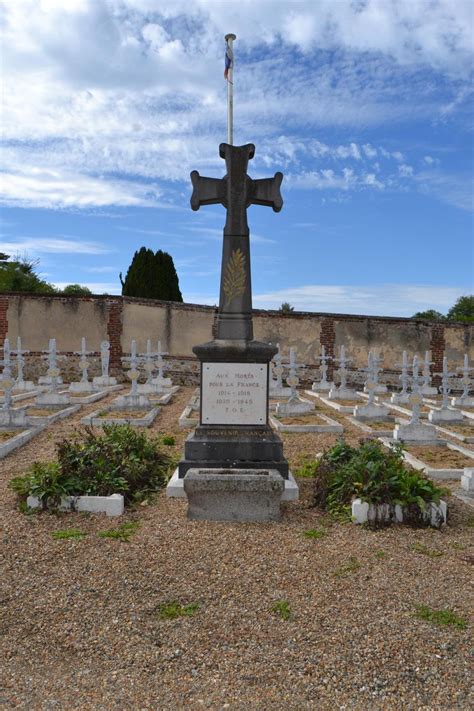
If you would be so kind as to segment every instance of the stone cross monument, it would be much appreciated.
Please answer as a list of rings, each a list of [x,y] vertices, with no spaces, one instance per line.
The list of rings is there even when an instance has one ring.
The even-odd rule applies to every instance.
[[[259,469],[276,470],[286,479],[288,475],[288,464],[283,455],[282,441],[268,424],[269,363],[278,350],[269,344],[253,340],[252,306],[249,233],[246,209],[251,205],[269,206],[276,212],[280,211],[283,203],[280,190],[283,175],[279,172],[271,178],[254,180],[247,174],[248,162],[254,157],[255,149],[253,144],[238,146],[222,143],[218,152],[226,163],[226,175],[219,179],[200,176],[196,170],[191,173],[193,189],[191,200],[192,210],[198,210],[202,206],[221,203],[227,211],[224,230],[219,305],[215,340],[192,348],[201,363],[200,422],[194,433],[188,436],[185,445],[184,457],[179,464],[179,477],[183,478],[189,469]]]
[[[191,199],[192,210],[198,210],[202,205],[221,204],[226,208],[226,221],[224,229],[224,235],[219,307],[217,326],[217,339],[245,340],[250,342],[253,338],[249,234],[247,219],[247,208],[252,204],[272,207],[275,212],[279,212],[284,204],[279,190],[284,175],[279,171],[271,178],[253,180],[247,174],[248,161],[255,155],[255,145],[249,144],[238,147],[223,143],[219,146],[219,153],[226,163],[227,175],[220,179],[203,177],[196,171],[192,171],[191,176],[193,191]]]

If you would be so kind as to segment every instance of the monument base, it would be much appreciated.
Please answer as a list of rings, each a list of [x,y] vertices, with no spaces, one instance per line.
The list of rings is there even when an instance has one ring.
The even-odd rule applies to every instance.
[[[284,489],[284,480],[276,470],[248,469],[196,469],[189,470],[184,479],[184,488],[188,501],[188,518],[195,520],[203,520],[237,522],[262,522],[277,521],[281,520],[280,503]]]
[[[214,426],[200,425],[186,438],[184,450],[184,458],[180,461],[178,466],[180,479],[184,477],[189,469],[193,468],[214,469],[276,469],[284,479],[288,478],[289,469],[287,460],[283,457],[283,445],[281,439],[270,426],[256,426],[252,427],[240,426]]]
[[[178,468],[176,468],[171,478],[168,482],[166,489],[166,494],[167,498],[186,498],[186,494],[184,488],[184,478],[180,478],[179,475]],[[282,502],[295,501],[299,500],[299,488],[293,474],[289,470],[288,479],[284,479],[284,490],[281,499]]]

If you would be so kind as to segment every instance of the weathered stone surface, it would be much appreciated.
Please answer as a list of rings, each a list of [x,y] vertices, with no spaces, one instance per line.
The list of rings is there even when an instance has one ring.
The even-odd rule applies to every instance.
[[[184,489],[188,499],[188,518],[198,520],[245,522],[256,522],[279,521],[281,517],[280,503],[284,488],[284,480],[276,470],[218,469],[190,469],[184,479]]]
[[[404,425],[398,424],[395,427],[393,436],[395,440],[407,442],[426,442],[438,440],[436,428],[431,425],[418,424],[408,424]]]

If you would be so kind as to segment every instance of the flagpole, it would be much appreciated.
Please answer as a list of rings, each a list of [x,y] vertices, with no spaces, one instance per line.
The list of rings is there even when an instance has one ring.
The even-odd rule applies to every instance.
[[[231,63],[228,71],[227,82],[227,143],[232,146],[233,143],[233,71],[234,65],[233,46],[233,42],[236,38],[235,34],[231,33],[225,35],[225,40],[230,51]]]

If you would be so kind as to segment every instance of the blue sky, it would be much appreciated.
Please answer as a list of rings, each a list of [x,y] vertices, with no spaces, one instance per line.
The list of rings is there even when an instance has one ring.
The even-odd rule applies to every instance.
[[[134,251],[143,245],[172,253],[185,301],[213,304],[217,302],[224,212],[218,205],[191,212],[189,171],[196,168],[202,175],[223,176],[224,164],[218,155],[218,144],[226,138],[226,85],[223,77],[225,32],[235,31],[235,144],[256,143],[256,154],[248,169],[252,177],[265,177],[282,170],[284,206],[280,214],[259,206],[250,207],[254,307],[276,308],[285,300],[302,310],[408,316],[430,307],[445,312],[460,295],[473,292],[472,115],[472,63],[473,3],[460,0],[318,0],[305,1],[243,0],[235,3],[206,0],[18,0],[0,5],[4,91],[3,100],[0,250],[39,259],[43,277],[58,285],[84,283],[97,293],[120,293],[119,272],[126,272]]]

